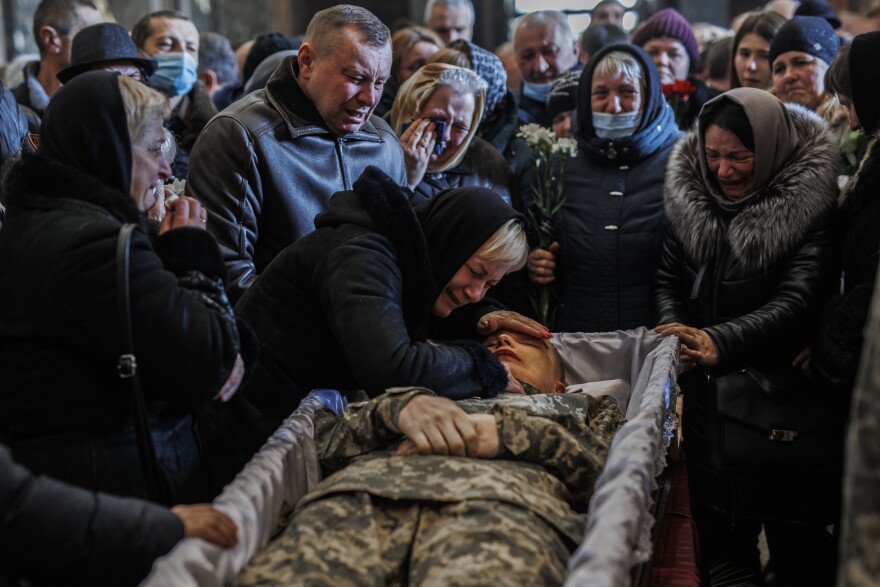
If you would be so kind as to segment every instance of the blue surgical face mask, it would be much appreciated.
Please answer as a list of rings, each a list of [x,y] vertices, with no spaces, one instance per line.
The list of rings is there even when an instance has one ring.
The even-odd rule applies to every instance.
[[[532,83],[523,81],[523,95],[534,100],[546,103],[548,97],[553,83],[552,81],[545,83]]]
[[[633,111],[614,114],[595,112],[592,113],[592,122],[597,136],[602,139],[613,140],[631,137],[640,122],[641,115],[641,111]]]
[[[182,96],[190,92],[197,81],[197,63],[193,57],[184,52],[171,52],[167,53],[159,53],[153,56],[159,66],[149,79],[150,86],[170,97]]]

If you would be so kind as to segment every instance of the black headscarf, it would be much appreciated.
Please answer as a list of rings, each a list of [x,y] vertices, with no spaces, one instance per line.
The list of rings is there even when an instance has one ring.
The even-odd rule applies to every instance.
[[[63,86],[53,97],[42,118],[40,142],[37,154],[59,163],[70,166],[99,180],[108,186],[127,195],[130,189],[132,168],[132,152],[125,111],[118,83],[119,72],[94,71],[80,74]]]
[[[436,288],[438,294],[462,266],[502,225],[513,219],[524,221],[524,217],[504,202],[499,195],[490,189],[479,187],[465,187],[446,190],[429,201],[414,207],[427,244]]]
[[[852,42],[849,56],[850,82],[852,94],[851,98],[860,123],[866,134],[873,134],[880,126],[880,78],[876,62],[877,56],[880,52],[880,31],[874,31],[856,36]]]
[[[675,121],[674,115],[663,94],[662,87],[656,67],[651,57],[639,47],[622,43],[609,45],[590,58],[589,63],[581,75],[577,97],[577,124],[576,138],[581,149],[599,158],[621,163],[637,162],[653,153],[667,142],[671,134],[678,136],[682,135]],[[642,115],[638,126],[631,137],[612,141],[597,137],[592,122],[591,92],[592,80],[595,68],[607,54],[616,51],[631,54],[639,64],[644,85],[641,107]]]

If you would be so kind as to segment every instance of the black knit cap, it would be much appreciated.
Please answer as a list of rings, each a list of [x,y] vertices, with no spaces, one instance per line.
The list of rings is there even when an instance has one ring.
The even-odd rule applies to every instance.
[[[794,15],[797,16],[813,16],[820,17],[826,20],[835,29],[842,27],[842,22],[838,17],[836,11],[824,0],[802,0],[796,9]]]
[[[145,79],[153,74],[157,67],[157,63],[154,59],[142,57],[126,29],[117,23],[101,23],[84,28],[77,33],[73,40],[71,52],[71,65],[57,73],[57,78],[63,83],[67,83],[75,76],[91,69],[96,65],[104,62],[120,60],[130,61],[144,73]]]
[[[828,65],[832,63],[839,50],[840,42],[831,25],[824,18],[813,16],[795,16],[781,27],[772,40],[769,51],[769,58],[771,65],[779,55],[791,51],[800,51],[821,59]]]
[[[504,202],[496,192],[483,187],[463,187],[446,190],[414,208],[426,240],[436,287],[441,291],[460,268],[499,228],[513,218],[524,222],[524,217]]]
[[[575,110],[577,106],[577,91],[581,75],[581,71],[569,71],[559,76],[553,83],[547,99],[547,107],[548,113],[551,119],[562,112]]]

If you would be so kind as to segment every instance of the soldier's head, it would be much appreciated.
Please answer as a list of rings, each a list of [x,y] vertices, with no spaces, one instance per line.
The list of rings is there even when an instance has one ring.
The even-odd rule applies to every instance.
[[[538,393],[565,393],[564,374],[561,359],[557,351],[548,341],[510,330],[500,330],[486,337],[482,342],[496,357],[502,363],[507,366],[514,377],[526,386],[533,388]]]

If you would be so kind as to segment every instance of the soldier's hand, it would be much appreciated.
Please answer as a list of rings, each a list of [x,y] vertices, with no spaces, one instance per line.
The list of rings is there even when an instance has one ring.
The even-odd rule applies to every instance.
[[[415,445],[418,453],[425,454],[464,456],[475,456],[479,450],[479,441],[476,427],[466,413],[450,399],[428,395],[416,395],[407,403],[398,416],[398,427]]]
[[[473,458],[483,458],[488,459],[496,457],[499,451],[499,438],[497,425],[494,416],[487,414],[471,414],[467,416],[474,425],[477,436],[477,448],[475,453],[467,455]],[[420,453],[420,451],[412,440],[406,439],[398,448],[393,455],[398,456],[409,456]]]
[[[476,429],[478,441],[478,448],[477,453],[471,456],[478,458],[484,458],[488,459],[496,457],[499,451],[499,437],[497,424],[494,416],[490,414],[471,414],[467,416],[473,423]]]

